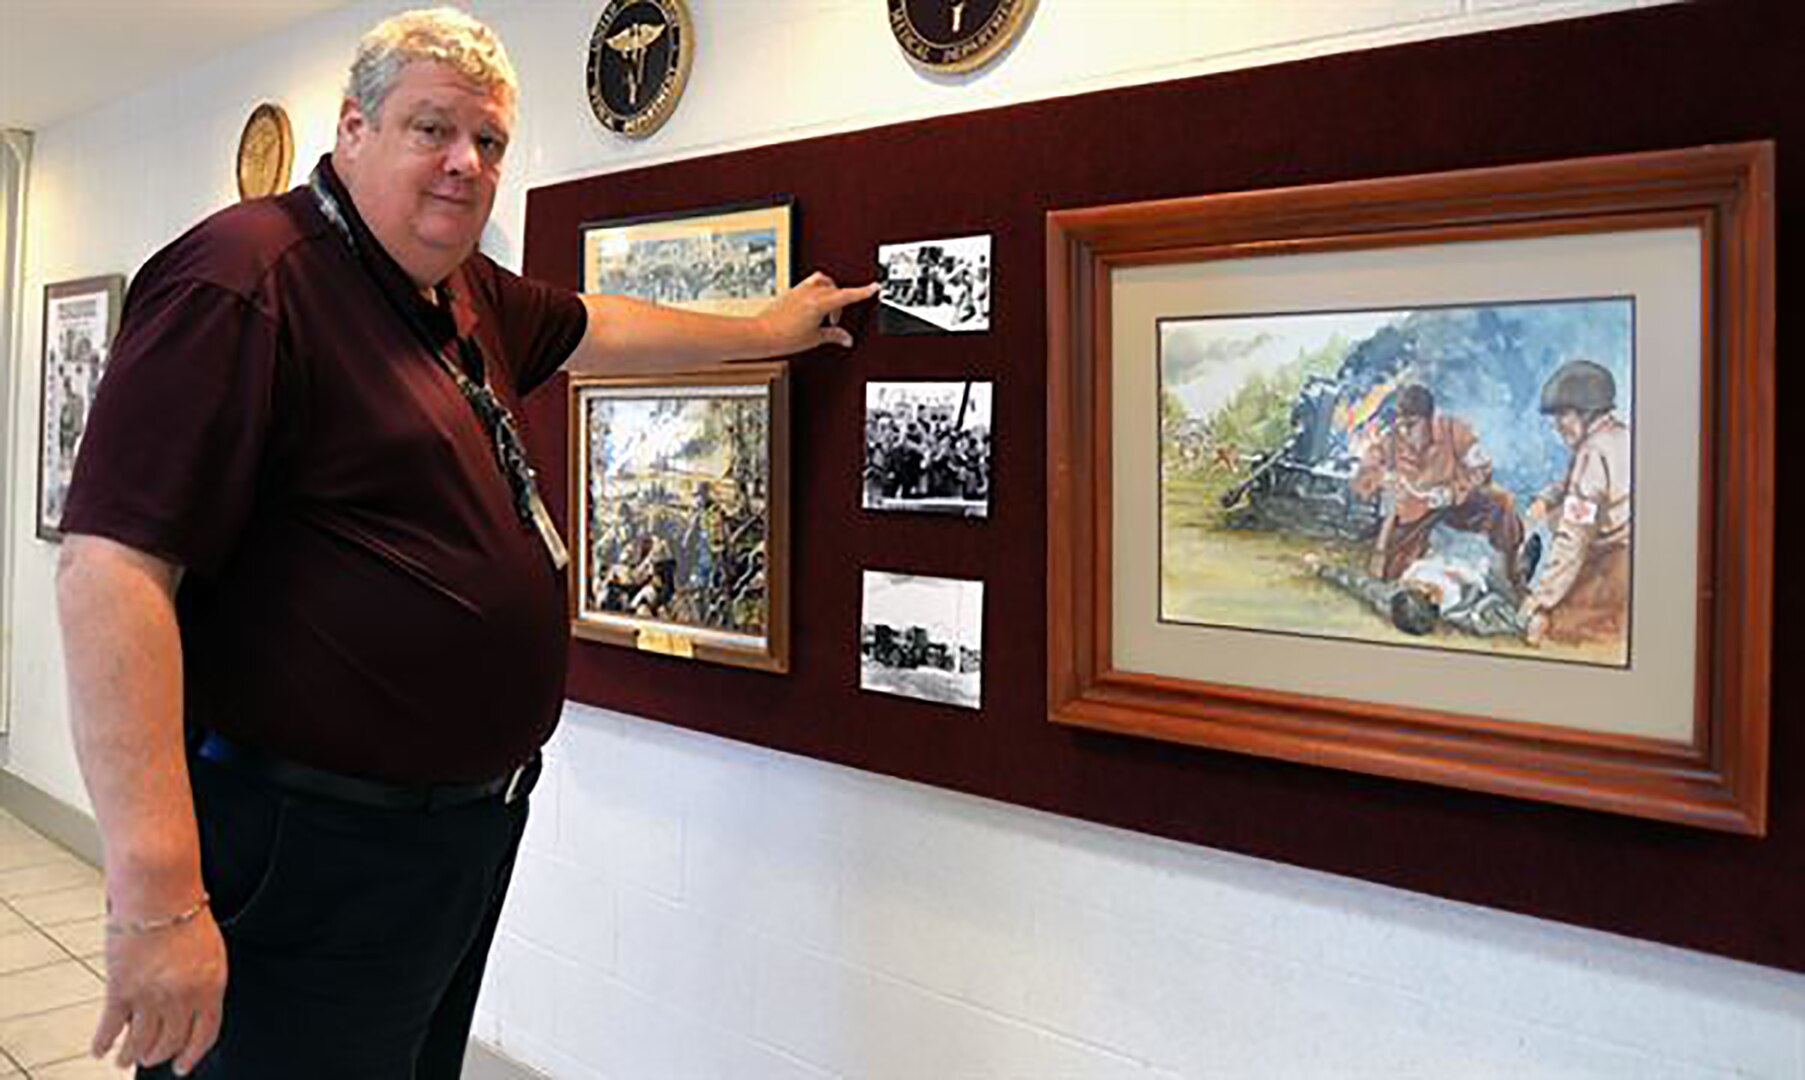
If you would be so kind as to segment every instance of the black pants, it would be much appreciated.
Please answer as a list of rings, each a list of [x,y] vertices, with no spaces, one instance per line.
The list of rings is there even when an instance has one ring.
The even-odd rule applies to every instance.
[[[227,944],[228,978],[220,1039],[191,1076],[212,1080],[458,1080],[486,959],[526,819],[526,799],[507,804],[499,796],[434,812],[383,810],[280,792],[227,766],[190,757],[206,885]],[[174,1074],[166,1066],[138,1071],[139,1080],[166,1080]]]

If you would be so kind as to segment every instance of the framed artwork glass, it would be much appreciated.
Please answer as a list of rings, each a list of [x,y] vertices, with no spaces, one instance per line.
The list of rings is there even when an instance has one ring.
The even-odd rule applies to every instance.
[[[590,222],[581,227],[584,292],[629,296],[674,307],[719,314],[752,315],[791,286],[794,280],[793,199],[779,198],[696,210]]]
[[[705,373],[657,378],[573,378],[571,388],[571,616],[575,635],[590,640],[774,672],[787,672],[789,659],[789,461],[787,368],[781,363],[733,365]]]
[[[88,417],[119,322],[124,290],[124,276],[110,275],[51,284],[45,287],[38,480],[37,537],[54,542],[61,539],[60,525],[67,491]]]
[[[1747,144],[1223,195],[1049,214],[1050,714],[1058,722],[1751,833],[1765,828],[1773,513],[1772,147]]]

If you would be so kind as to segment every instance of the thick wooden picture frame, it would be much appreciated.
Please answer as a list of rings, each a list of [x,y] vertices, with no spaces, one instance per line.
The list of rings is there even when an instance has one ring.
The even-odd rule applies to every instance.
[[[790,431],[788,366],[782,363],[733,364],[705,372],[672,376],[612,378],[572,377],[570,388],[570,562],[569,603],[573,634],[582,639],[776,673],[788,672],[790,653]],[[584,403],[599,395],[618,400],[669,402],[698,399],[757,401],[764,422],[765,456],[758,469],[762,491],[747,494],[736,481],[690,475],[651,480],[661,491],[654,506],[641,491],[621,496],[592,481],[592,436]],[[634,515],[649,543],[665,545],[673,563],[666,584],[673,613],[702,595],[743,596],[749,573],[762,579],[763,624],[761,632],[736,632],[700,624],[697,619],[646,611],[627,598],[628,610],[611,610],[594,598],[605,593],[612,565],[643,561],[618,553],[610,560],[596,551],[610,538],[594,536],[598,500],[630,497],[639,508]],[[762,513],[763,538],[756,541],[756,560],[721,558],[721,552],[748,546],[731,542],[747,518]],[[697,545],[719,540],[706,557],[697,557]]]
[[[1052,722],[1759,835],[1765,832],[1771,639],[1774,440],[1773,145],[1749,143],[1059,211],[1047,214],[1049,386],[1048,707]],[[1305,692],[1292,685],[1250,685],[1230,677],[1192,678],[1137,668],[1118,657],[1115,537],[1123,525],[1114,479],[1116,380],[1136,358],[1115,357],[1114,277],[1137,268],[1288,259],[1332,253],[1431,251],[1443,245],[1558,237],[1601,238],[1652,230],[1693,230],[1702,253],[1698,268],[1696,588],[1675,601],[1696,620],[1689,736],[1657,737],[1491,713]]]
[[[125,287],[124,275],[112,274],[49,284],[44,289],[40,383],[40,426],[36,536],[55,543],[62,539],[59,523],[74,461],[94,395],[119,326]],[[60,320],[54,318],[65,306],[89,304],[101,310]]]

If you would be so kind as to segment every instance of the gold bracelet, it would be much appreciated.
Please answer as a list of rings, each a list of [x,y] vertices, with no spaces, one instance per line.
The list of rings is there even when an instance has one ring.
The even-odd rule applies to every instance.
[[[198,900],[189,908],[170,916],[140,920],[121,921],[108,917],[105,927],[108,932],[129,935],[144,935],[176,927],[192,920],[209,906],[210,898],[204,891]]]

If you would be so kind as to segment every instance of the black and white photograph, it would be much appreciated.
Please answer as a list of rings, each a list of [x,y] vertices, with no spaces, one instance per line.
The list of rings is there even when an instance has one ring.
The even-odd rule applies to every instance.
[[[983,582],[868,570],[863,575],[860,688],[975,710],[980,709],[983,641]]]
[[[991,236],[983,235],[917,242],[879,245],[879,278],[882,283],[879,330],[883,334],[902,335],[980,332],[989,331],[992,287]]]
[[[58,541],[65,499],[93,399],[103,373],[112,338],[118,326],[124,277],[115,275],[47,285],[44,295],[43,353],[37,535],[44,540]]]
[[[911,382],[867,382],[863,506],[869,510],[926,512],[980,518],[988,517],[990,494],[992,385],[991,381]]]

